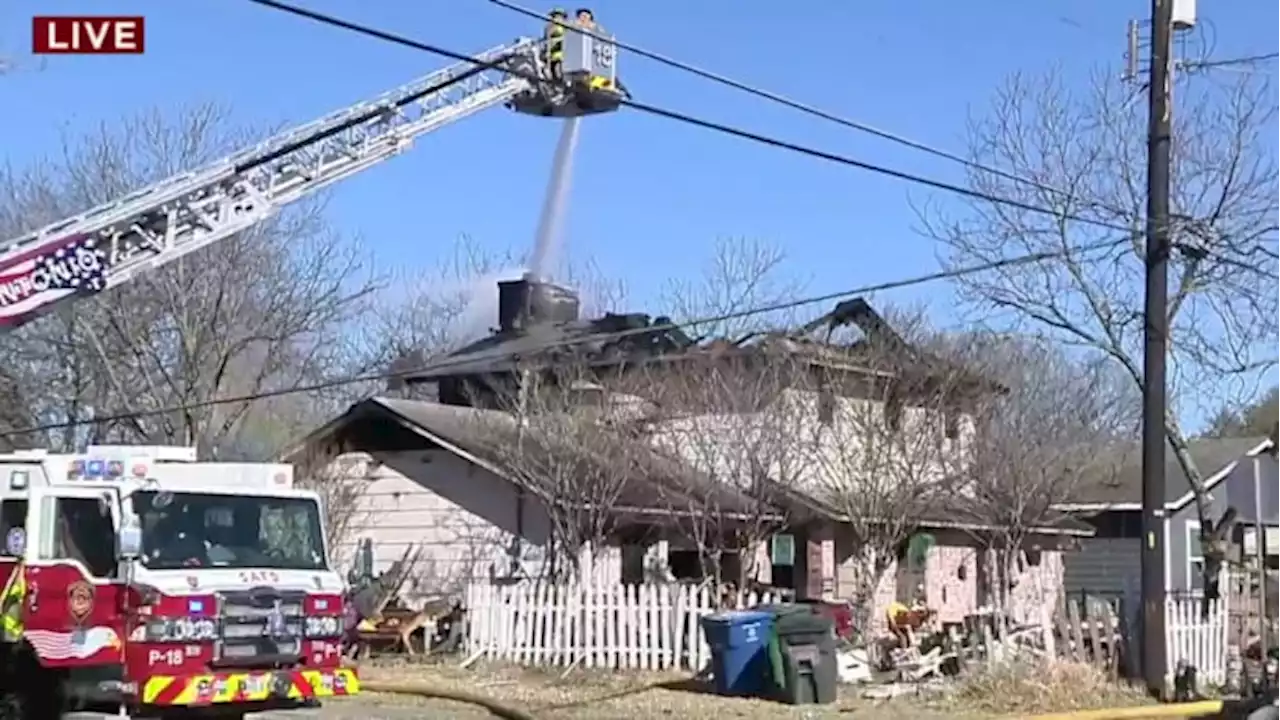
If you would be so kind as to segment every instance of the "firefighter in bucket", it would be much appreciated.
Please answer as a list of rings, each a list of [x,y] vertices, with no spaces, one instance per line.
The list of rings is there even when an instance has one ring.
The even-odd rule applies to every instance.
[[[563,79],[564,37],[568,22],[566,10],[555,8],[549,14],[549,21],[545,31],[544,39],[546,51],[546,60],[552,78],[558,81]]]
[[[588,7],[575,10],[575,25],[583,31],[571,33],[573,45],[570,51],[579,53],[571,62],[568,76],[577,107],[584,113],[609,111],[618,107],[618,100],[628,96],[616,78],[616,64],[617,50],[606,30],[596,22],[594,14]]]
[[[612,35],[596,22],[593,12],[587,8],[578,8],[571,19],[563,10],[553,10],[548,16],[542,45],[537,62],[543,69],[538,74],[547,81],[535,84],[512,99],[508,106],[519,112],[536,116],[565,118],[611,112],[618,108],[621,100],[629,96],[617,78],[617,52]],[[532,66],[525,65],[526,72],[532,70]]]

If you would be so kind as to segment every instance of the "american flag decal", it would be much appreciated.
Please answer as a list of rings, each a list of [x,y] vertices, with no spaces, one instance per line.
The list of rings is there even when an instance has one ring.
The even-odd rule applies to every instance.
[[[97,238],[86,235],[74,235],[59,239],[0,261],[0,325],[17,325],[39,308],[73,294],[93,294],[105,288],[106,255],[98,246]]]

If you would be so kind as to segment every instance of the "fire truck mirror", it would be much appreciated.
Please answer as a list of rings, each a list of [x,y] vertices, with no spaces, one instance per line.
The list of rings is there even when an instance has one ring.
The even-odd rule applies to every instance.
[[[116,543],[117,557],[122,560],[133,560],[140,556],[142,548],[141,531],[137,525],[131,524],[125,524],[117,532]]]

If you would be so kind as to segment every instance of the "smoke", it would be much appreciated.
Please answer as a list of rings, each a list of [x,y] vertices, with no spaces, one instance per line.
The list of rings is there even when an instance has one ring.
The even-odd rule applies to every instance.
[[[460,290],[463,309],[457,320],[457,336],[461,342],[466,343],[481,339],[487,336],[491,330],[497,327],[498,321],[499,297],[498,282],[520,279],[526,275],[525,268],[505,268],[504,269],[469,279]]]
[[[530,263],[530,275],[537,280],[546,280],[548,273],[556,260],[556,254],[561,243],[566,208],[571,186],[574,155],[578,140],[579,118],[574,117],[565,120],[554,154],[552,171],[542,209]]]

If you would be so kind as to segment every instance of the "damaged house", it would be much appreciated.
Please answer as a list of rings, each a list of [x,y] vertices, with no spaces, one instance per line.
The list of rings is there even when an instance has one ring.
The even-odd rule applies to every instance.
[[[850,300],[794,333],[768,333],[733,340],[695,341],[662,319],[633,314],[579,319],[577,297],[565,288],[527,279],[500,283],[499,326],[491,335],[426,368],[414,357],[401,363],[388,396],[363,401],[307,437],[288,457],[309,473],[349,490],[349,519],[336,541],[349,549],[364,538],[372,541],[380,565],[391,562],[410,544],[421,545],[428,563],[420,591],[433,592],[481,579],[510,580],[547,573],[557,560],[556,546],[592,538],[590,574],[601,581],[699,580],[713,574],[829,598],[856,596],[861,582],[859,536],[880,523],[894,526],[895,552],[878,563],[877,606],[922,592],[944,622],[956,622],[989,601],[997,584],[1015,588],[1010,596],[1031,614],[1055,600],[1062,584],[1062,549],[1070,538],[1090,535],[1087,527],[1068,524],[1037,528],[1015,567],[1019,577],[999,577],[988,555],[989,526],[958,521],[943,501],[949,469],[962,464],[966,433],[976,432],[964,414],[966,402],[998,387],[937,363],[898,335],[863,299]],[[864,513],[881,511],[859,489],[875,486],[892,495],[897,477],[912,477],[910,515],[869,520]],[[851,327],[860,338],[837,346],[828,340],[838,327]],[[844,482],[853,476],[875,479],[872,485]]]

